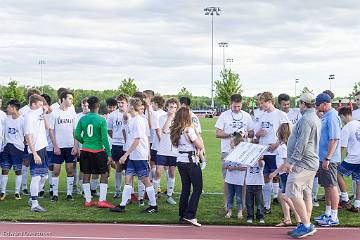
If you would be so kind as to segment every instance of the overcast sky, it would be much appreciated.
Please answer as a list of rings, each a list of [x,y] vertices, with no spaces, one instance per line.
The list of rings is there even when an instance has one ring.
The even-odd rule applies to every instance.
[[[194,94],[210,96],[211,62],[211,17],[204,15],[203,9],[208,6],[217,6],[221,8],[221,15],[214,17],[214,78],[219,79],[219,72],[222,67],[222,51],[216,43],[223,41],[229,42],[229,46],[226,50],[226,58],[233,58],[232,69],[240,75],[245,95],[252,95],[260,91],[269,90],[276,94],[286,92],[293,95],[295,78],[299,78],[298,91],[306,85],[317,92],[329,88],[328,74],[337,75],[332,87],[336,95],[346,95],[351,92],[354,82],[360,80],[360,0],[315,0],[260,1],[252,0],[202,1],[188,0],[184,1],[164,0],[160,1],[144,0],[64,0],[58,1],[0,0],[0,84],[6,84],[12,78],[23,84],[40,84],[40,67],[38,63],[40,59],[45,60],[44,71],[44,82],[57,88],[61,86],[91,89],[108,89],[118,87],[123,78],[132,77],[141,90],[151,89],[164,94],[175,94],[184,86]]]

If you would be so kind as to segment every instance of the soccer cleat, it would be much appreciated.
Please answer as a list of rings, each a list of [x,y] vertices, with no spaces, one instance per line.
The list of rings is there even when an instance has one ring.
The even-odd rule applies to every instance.
[[[351,207],[347,209],[349,211],[355,213],[359,213],[360,212],[360,208],[358,207],[351,206]]]
[[[51,202],[57,202],[58,200],[58,196],[54,195],[51,199]]]
[[[31,210],[33,212],[46,212],[48,211],[39,205],[38,206],[32,207]]]
[[[313,199],[312,204],[313,202],[313,207],[319,207],[319,204],[317,199]]]
[[[140,199],[139,201],[139,205],[142,206],[146,205],[145,204],[143,199]]]
[[[29,191],[27,190],[29,189],[23,189],[22,192],[23,195],[30,195]]]
[[[0,199],[1,201],[5,200],[6,194],[5,193],[1,193],[0,195]]]
[[[39,192],[38,195],[39,198],[44,198],[45,192],[43,190]]]
[[[351,208],[351,204],[350,201],[340,201],[339,205],[339,209],[346,209]]]
[[[309,228],[305,227],[305,225],[301,224],[295,230],[291,231],[291,234],[289,234],[291,237],[296,238],[302,238],[308,236],[315,235],[313,234],[317,231],[315,227],[311,224]]]
[[[184,218],[184,220],[188,223],[192,224],[192,225],[197,227],[201,227],[201,224],[197,222],[197,219],[190,219]]]
[[[329,216],[328,216],[324,214],[318,217],[315,217],[314,220],[316,222],[323,221],[331,217]]]
[[[318,221],[318,224],[322,227],[328,227],[335,226],[339,225],[339,219],[335,220],[334,221],[331,217],[322,221]]]
[[[86,207],[91,207],[96,205],[98,204],[94,201],[89,201],[91,202],[85,202],[84,205]]]
[[[74,201],[74,197],[73,199],[72,195],[67,195],[66,200],[69,201]]]
[[[172,205],[176,205],[176,202],[172,196],[167,196],[166,201],[168,204]]]
[[[107,201],[105,199],[104,201],[100,201],[97,203],[97,207],[100,208],[112,208],[116,207]]]
[[[246,223],[251,224],[253,223],[253,220],[251,219],[247,219]]]
[[[125,212],[125,206],[118,205],[113,208],[108,209],[111,211],[109,212],[119,212],[120,213]]]
[[[21,200],[22,199],[19,193],[15,193],[14,196],[15,200]]]
[[[136,195],[133,193],[131,195],[131,202],[134,203],[138,203],[138,199]]]
[[[158,212],[158,206],[150,206],[144,210],[146,211],[144,212],[150,213],[154,213]]]
[[[271,214],[272,210],[271,212],[271,208],[267,209],[268,208],[264,208],[265,215],[266,214]]]
[[[260,224],[265,224],[265,223],[264,219],[261,219],[257,222]]]
[[[120,197],[120,192],[116,192],[113,197],[114,198],[116,199]]]

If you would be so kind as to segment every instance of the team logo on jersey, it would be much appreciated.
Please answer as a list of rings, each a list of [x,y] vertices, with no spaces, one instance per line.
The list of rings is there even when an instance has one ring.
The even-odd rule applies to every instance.
[[[261,122],[261,128],[269,128],[273,127],[273,124],[270,122]]]
[[[19,132],[16,128],[8,128],[8,133],[11,134],[15,134]]]
[[[245,128],[246,124],[245,126],[245,123],[239,120],[234,119],[231,125],[232,129],[235,130],[240,130],[244,128]]]
[[[124,123],[120,120],[116,120],[115,122],[115,126],[120,126]]]
[[[74,123],[74,119],[61,119],[59,116],[57,119],[57,124],[70,124]]]
[[[252,174],[259,174],[260,172],[260,168],[258,167],[250,167],[249,172]]]

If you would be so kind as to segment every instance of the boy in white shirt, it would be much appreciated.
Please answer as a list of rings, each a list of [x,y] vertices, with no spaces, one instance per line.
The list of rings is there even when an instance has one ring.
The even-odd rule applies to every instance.
[[[295,125],[302,116],[302,115],[299,108],[290,108],[290,96],[287,94],[280,94],[278,97],[278,103],[280,107],[280,110],[286,113],[289,120],[292,124],[293,125]]]
[[[44,184],[48,177],[47,154],[46,149],[47,145],[46,126],[49,124],[45,115],[49,107],[43,103],[45,102],[44,98],[36,94],[32,94],[29,100],[30,107],[31,109],[28,113],[25,118],[25,137],[28,147],[30,166],[31,183],[30,185],[31,199],[29,199],[29,204],[31,204],[31,211],[36,212],[45,212],[46,210],[39,205],[38,200],[39,186]]]
[[[132,117],[129,123],[129,128],[130,132],[129,139],[131,145],[127,151],[120,159],[121,164],[125,162],[129,156],[127,164],[126,175],[126,179],[123,193],[122,194],[122,200],[120,204],[114,208],[110,209],[110,211],[115,212],[124,212],[127,201],[131,198],[132,184],[134,176],[137,176],[141,182],[145,185],[147,194],[149,198],[150,205],[145,211],[149,213],[154,213],[158,211],[158,207],[156,201],[155,192],[153,186],[150,181],[149,174],[149,142],[148,137],[146,134],[146,124],[141,115],[141,110],[143,106],[141,100],[137,98],[132,98],[134,99],[130,99],[129,106],[129,111]]]
[[[129,96],[126,94],[121,94],[116,97],[117,105],[118,105],[118,109],[112,112],[108,117],[107,121],[108,133],[112,140],[112,148],[111,148],[113,160],[114,160],[116,169],[115,176],[115,187],[116,191],[114,197],[115,198],[120,197],[122,182],[122,172],[125,168],[125,164],[120,164],[119,160],[125,152],[124,151],[124,147],[125,141],[124,136],[122,131],[123,129],[123,119],[126,112],[129,99]]]
[[[66,199],[69,201],[73,200],[72,193],[73,189],[74,177],[74,165],[75,159],[78,153],[77,143],[75,143],[74,134],[76,117],[76,113],[70,108],[72,104],[73,100],[73,93],[65,89],[60,95],[61,99],[61,104],[59,109],[55,110],[50,114],[49,123],[50,135],[54,148],[54,153],[53,158],[54,168],[52,180],[53,182],[53,196],[51,199],[52,203],[58,201],[58,195],[59,177],[61,168],[61,164],[65,161],[66,170],[67,174],[67,195]]]
[[[161,175],[165,167],[169,168],[168,169],[167,192],[166,202],[174,206],[176,203],[172,196],[174,189],[175,181],[175,177],[176,163],[177,155],[173,148],[170,138],[170,128],[171,124],[176,112],[180,105],[178,100],[174,98],[169,98],[166,102],[165,106],[167,110],[167,114],[160,116],[159,121],[159,128],[161,132],[160,139],[157,150],[156,163],[156,175],[153,181],[155,192],[159,188],[160,184]]]
[[[14,169],[16,177],[15,192],[14,196],[16,200],[21,200],[20,194],[20,190],[22,177],[21,171],[22,167],[22,159],[24,148],[24,119],[18,111],[20,108],[20,102],[16,100],[10,100],[7,104],[7,110],[8,116],[5,120],[4,127],[4,151],[2,155],[1,164],[2,169],[1,190],[0,200],[4,200],[6,195],[6,190],[8,179],[8,174],[12,167]]]

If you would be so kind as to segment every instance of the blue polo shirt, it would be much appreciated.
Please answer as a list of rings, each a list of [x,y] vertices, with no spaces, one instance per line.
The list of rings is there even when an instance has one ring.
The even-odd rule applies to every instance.
[[[340,139],[341,125],[341,121],[336,110],[332,108],[327,112],[325,113],[321,119],[322,124],[321,129],[321,133],[319,147],[319,154],[320,162],[322,162],[326,157],[328,151],[329,141],[332,140],[338,140],[337,146],[332,158],[330,162],[335,163],[341,162],[341,156]]]

